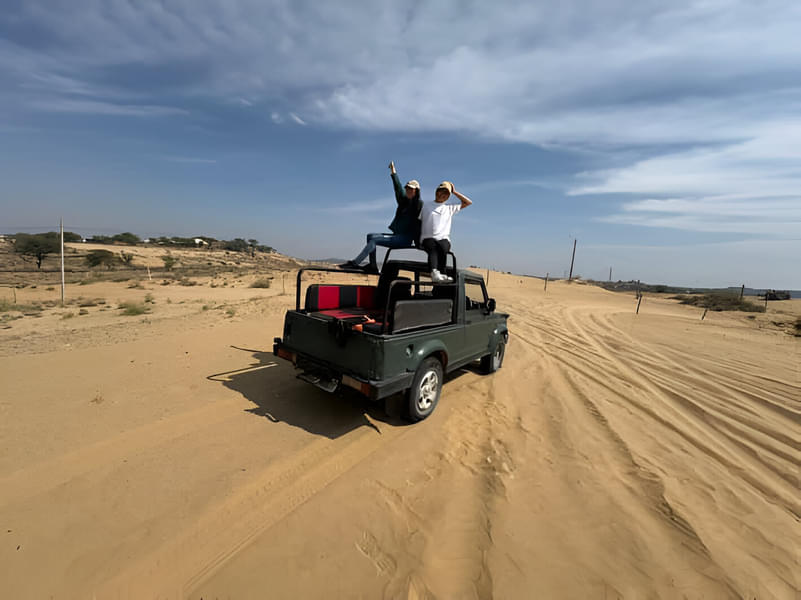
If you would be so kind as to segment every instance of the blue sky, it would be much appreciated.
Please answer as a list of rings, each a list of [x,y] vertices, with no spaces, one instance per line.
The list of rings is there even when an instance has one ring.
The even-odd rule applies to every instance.
[[[461,262],[523,273],[562,275],[568,268],[573,239],[579,239],[575,271],[585,277],[633,279],[670,284],[801,288],[801,5],[791,2],[487,2],[441,1],[429,3],[175,0],[160,2],[94,1],[5,1],[0,17],[0,232],[52,230],[62,215],[67,229],[86,234],[132,231],[142,236],[207,234],[219,238],[252,237],[298,257],[354,257],[368,231],[385,231],[395,208],[386,164],[394,158],[402,179],[419,179],[426,200],[442,179],[450,180],[476,204],[455,217],[452,242]]]

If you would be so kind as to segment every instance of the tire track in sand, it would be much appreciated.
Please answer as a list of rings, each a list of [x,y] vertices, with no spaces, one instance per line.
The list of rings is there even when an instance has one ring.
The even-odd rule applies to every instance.
[[[788,552],[801,515],[798,491],[799,457],[797,436],[799,411],[798,386],[785,379],[760,377],[752,360],[734,358],[717,363],[713,356],[699,360],[688,340],[677,337],[656,343],[623,330],[616,321],[631,319],[619,311],[560,307],[545,317],[530,313],[521,320],[532,336],[521,335],[534,348],[541,343],[547,357],[559,362],[561,372],[581,379],[577,384],[582,394],[591,396],[596,409],[628,445],[636,461],[662,480],[672,481],[670,492],[663,494],[670,504],[679,502],[683,517],[741,593],[759,592],[769,597],[798,589],[799,557]],[[780,536],[770,542],[751,521],[752,509],[740,499],[755,495],[780,519],[779,509],[789,516],[788,529],[773,531]],[[766,554],[772,555],[771,574],[767,583],[749,575],[764,567]],[[723,527],[709,523],[707,517],[725,508],[730,518]],[[686,483],[676,487],[676,478]],[[687,465],[687,454],[694,458]]]
[[[253,540],[384,445],[403,435],[402,428],[385,427],[379,435],[373,428],[362,428],[334,439],[317,439],[301,451],[283,459],[265,469],[232,495],[200,516],[188,530],[131,563],[124,571],[98,587],[93,593],[97,598],[112,597],[185,597],[195,588]]]

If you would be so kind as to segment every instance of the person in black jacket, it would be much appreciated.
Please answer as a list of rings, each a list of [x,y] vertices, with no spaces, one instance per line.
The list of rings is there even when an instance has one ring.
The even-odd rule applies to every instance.
[[[367,233],[367,243],[357,257],[340,265],[341,268],[361,269],[369,273],[378,273],[376,254],[376,246],[391,248],[410,248],[418,242],[420,234],[420,222],[419,217],[422,204],[420,197],[420,186],[417,180],[410,180],[403,187],[396,172],[394,162],[390,162],[389,166],[397,203],[397,207],[393,221],[389,224],[390,233]],[[362,267],[361,262],[369,255],[368,265]]]

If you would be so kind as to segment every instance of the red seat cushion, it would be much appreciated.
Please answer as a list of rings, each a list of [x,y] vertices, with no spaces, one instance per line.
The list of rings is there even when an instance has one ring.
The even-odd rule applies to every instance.
[[[340,303],[340,286],[332,285],[323,285],[313,284],[307,289],[306,300],[306,309],[310,311],[315,311],[329,309],[338,308]]]
[[[325,285],[313,284],[308,287],[306,295],[306,311],[318,311],[343,308],[357,307],[367,309],[375,308],[375,287],[371,286],[343,285]]]

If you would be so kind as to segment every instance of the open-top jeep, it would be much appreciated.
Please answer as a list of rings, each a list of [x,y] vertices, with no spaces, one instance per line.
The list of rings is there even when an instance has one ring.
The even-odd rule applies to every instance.
[[[364,272],[317,267],[303,268],[297,273],[296,308],[286,313],[282,338],[274,339],[274,354],[291,362],[303,372],[297,376],[331,393],[343,385],[357,390],[372,400],[379,400],[406,391],[406,417],[417,422],[431,414],[438,403],[445,374],[480,359],[482,370],[490,374],[501,367],[508,338],[507,314],[495,312],[495,300],[488,297],[482,275],[456,268],[456,257],[451,253],[452,264],[444,273],[454,279],[448,283],[431,282],[427,262],[391,259],[388,251],[376,286],[364,285],[312,284],[307,286],[302,307],[301,298],[303,272],[318,271],[341,274]]]

